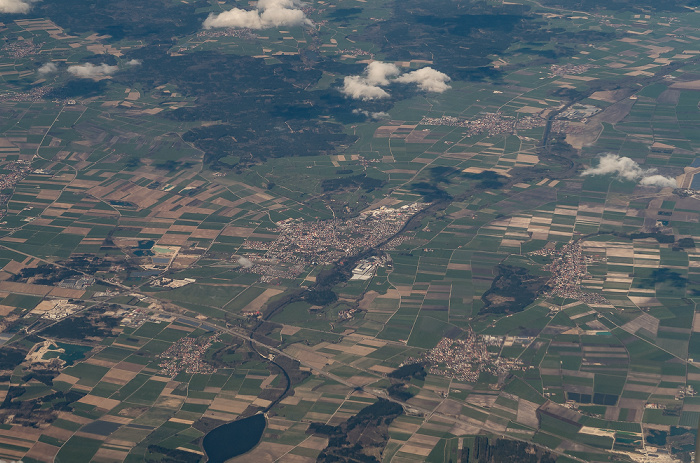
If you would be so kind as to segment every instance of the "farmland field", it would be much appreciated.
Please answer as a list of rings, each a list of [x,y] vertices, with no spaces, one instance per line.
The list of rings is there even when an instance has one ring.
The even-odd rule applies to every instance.
[[[257,446],[232,461],[520,462],[691,461],[700,411],[700,225],[700,42],[695,2],[529,0],[470,2],[404,0],[252,2],[95,0],[89,9],[77,0],[0,1],[0,422],[0,460],[29,462],[206,461],[203,437],[222,424],[264,413],[267,421]]]

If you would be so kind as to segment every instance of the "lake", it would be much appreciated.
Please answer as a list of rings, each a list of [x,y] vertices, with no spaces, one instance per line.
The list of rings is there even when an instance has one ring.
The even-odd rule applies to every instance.
[[[245,453],[251,450],[257,445],[261,438],[266,425],[266,420],[264,414],[260,413],[250,417],[228,423],[215,428],[206,435],[203,440],[203,447],[208,459],[208,463],[223,463],[227,460]]]

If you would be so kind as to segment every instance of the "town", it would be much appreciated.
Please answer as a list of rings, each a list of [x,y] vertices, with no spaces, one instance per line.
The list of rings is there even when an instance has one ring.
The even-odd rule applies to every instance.
[[[294,220],[287,220],[277,223],[279,235],[275,241],[266,242],[258,241],[246,241],[243,247],[259,250],[266,250],[265,257],[285,262],[307,264],[329,264],[360,251],[380,244],[385,240],[400,231],[409,218],[425,206],[420,203],[415,203],[395,209],[384,207],[361,214],[357,217],[349,219],[336,219],[313,222],[302,222]]]
[[[443,116],[439,118],[423,117],[419,124],[433,126],[440,126],[463,127],[468,129],[467,136],[474,136],[482,133],[486,133],[490,136],[515,133],[518,130],[526,130],[546,125],[546,120],[538,116],[526,116],[519,118],[503,116],[499,111],[495,113],[486,113],[480,118],[473,120],[464,120],[451,116]]]

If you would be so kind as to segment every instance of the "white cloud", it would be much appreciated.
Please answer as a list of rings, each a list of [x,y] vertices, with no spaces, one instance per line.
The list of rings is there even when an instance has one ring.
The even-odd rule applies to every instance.
[[[400,74],[400,70],[394,63],[386,63],[379,61],[374,61],[369,63],[365,71],[365,78],[369,83],[379,85],[388,85],[390,82],[389,78],[392,78]]]
[[[258,11],[248,11],[237,8],[232,8],[234,9],[216,15],[211,13],[204,22],[203,25],[205,29],[220,28],[238,28],[261,29],[263,28],[261,19]]]
[[[387,119],[391,117],[390,114],[382,111],[380,112],[375,112],[371,113],[371,117],[375,119]]]
[[[349,76],[344,78],[344,83],[342,93],[354,99],[359,99],[363,101],[388,98],[390,94],[379,86],[390,84],[390,79],[399,74],[400,70],[395,64],[378,61],[372,61],[366,68],[362,76]]]
[[[26,13],[30,10],[32,5],[36,0],[0,0],[0,13],[15,14]]]
[[[349,97],[366,101],[376,99],[388,98],[390,94],[381,87],[394,82],[407,84],[414,83],[423,91],[441,93],[450,88],[447,83],[452,79],[445,74],[429,67],[423,68],[401,75],[398,67],[394,64],[377,61],[372,61],[366,68],[363,74],[358,76],[349,76],[344,78],[344,84],[341,92]]]
[[[668,187],[677,188],[678,186],[677,181],[673,178],[657,174],[648,176],[642,178],[639,183],[646,186]]]
[[[416,83],[420,89],[429,92],[441,93],[451,88],[447,83],[452,79],[447,75],[430,67],[426,67],[402,75],[395,80],[396,82],[405,83]]]
[[[624,157],[614,154],[606,154],[600,158],[599,166],[588,168],[582,172],[581,176],[616,174],[619,178],[630,181],[637,181],[640,185],[663,187],[677,187],[676,179],[658,174],[656,168],[644,169],[636,162],[628,157]]]
[[[118,67],[105,64],[97,65],[90,63],[85,63],[85,64],[69,66],[67,70],[71,74],[77,77],[84,78],[95,78],[108,76],[113,74],[118,71]]]
[[[301,3],[297,0],[259,0],[255,10],[245,10],[236,8],[217,14],[211,13],[203,23],[204,29],[221,28],[237,28],[260,29],[275,28],[285,26],[298,26],[311,24],[311,22],[300,8]]]
[[[585,169],[581,176],[616,174],[621,178],[627,180],[636,180],[642,177],[645,171],[641,168],[639,164],[630,158],[612,154],[608,154],[601,157],[598,166]]]
[[[379,120],[382,119],[389,119],[391,116],[387,113],[382,111],[380,112],[370,112],[366,110],[354,109],[352,114],[361,114],[368,118]]]
[[[366,79],[361,76],[348,76],[344,78],[344,83],[342,93],[354,99],[359,99],[364,101],[387,98],[391,95],[376,84],[369,83]]]
[[[55,73],[58,71],[58,67],[55,63],[51,62],[48,62],[39,67],[38,72],[39,74],[43,75]]]
[[[142,60],[136,59],[130,59],[126,64],[130,66],[137,66],[142,64]]]
[[[254,265],[252,261],[251,260],[244,257],[240,257],[236,262],[244,268],[250,268]]]

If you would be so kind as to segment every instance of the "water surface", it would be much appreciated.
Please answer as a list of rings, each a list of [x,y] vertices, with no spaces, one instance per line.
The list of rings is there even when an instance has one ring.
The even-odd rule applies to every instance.
[[[266,420],[264,414],[259,413],[250,417],[228,423],[215,428],[206,435],[203,440],[203,448],[208,458],[207,463],[223,463],[229,459],[243,454],[251,450],[257,445],[261,438],[266,425]]]

